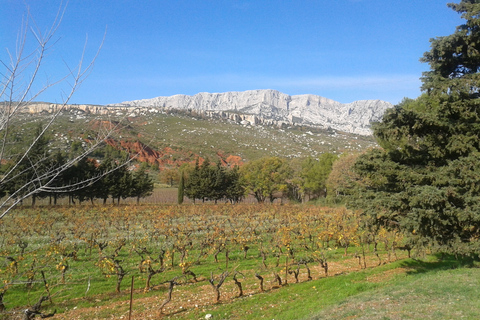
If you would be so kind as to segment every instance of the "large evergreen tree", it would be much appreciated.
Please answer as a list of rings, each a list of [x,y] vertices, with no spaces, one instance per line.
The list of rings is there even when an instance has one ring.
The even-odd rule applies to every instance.
[[[188,177],[185,182],[184,187],[184,194],[195,202],[195,199],[201,199],[201,175],[200,170],[199,159],[197,159],[195,165],[194,169],[189,172]]]
[[[183,193],[189,198],[194,200],[197,199],[214,201],[216,203],[220,200],[230,200],[232,203],[237,202],[243,197],[245,192],[240,180],[240,176],[238,168],[228,169],[222,166],[220,160],[218,161],[216,165],[212,165],[208,159],[205,159],[201,166],[199,164],[197,159],[195,167],[189,174],[184,183]],[[179,203],[181,202],[180,193],[179,195]],[[180,187],[178,191],[182,190]]]
[[[114,164],[116,165],[115,171],[110,172],[107,176],[107,180],[110,181],[109,188],[110,193],[112,197],[112,201],[117,200],[117,204],[119,204],[121,198],[124,199],[130,196],[133,189],[133,184],[132,175],[125,165]]]
[[[226,174],[227,183],[226,184],[225,197],[232,203],[236,203],[242,200],[245,196],[245,186],[242,181],[240,172],[240,168],[238,166],[234,166],[234,167],[227,171]]]
[[[216,191],[216,176],[214,167],[212,167],[208,158],[206,158],[200,167],[200,177],[199,194],[196,196],[203,201],[211,199],[211,200],[215,200],[217,198]]]
[[[466,254],[477,253],[480,245],[480,91],[480,0],[463,0],[458,4],[448,4],[452,9],[461,14],[466,23],[458,27],[452,35],[431,39],[431,50],[425,53],[422,60],[430,65],[431,70],[424,73],[422,78],[424,94],[415,100],[407,99],[384,115],[383,121],[374,127],[374,133],[383,149],[375,149],[359,157],[354,169],[360,176],[356,194],[350,203],[355,207],[364,209],[365,214],[372,216],[376,223],[400,230],[405,233],[414,245],[424,245],[443,252]]]
[[[66,196],[66,192],[61,192],[64,186],[68,185],[68,177],[67,175],[72,167],[68,169],[63,171],[59,171],[52,181],[48,186],[46,191],[40,193],[41,196],[48,196],[50,199],[50,204],[57,204],[57,199]],[[67,157],[63,152],[57,151],[49,161],[49,166],[54,168],[55,167],[62,167],[67,161]]]
[[[137,205],[141,198],[145,198],[153,193],[154,185],[153,181],[149,174],[146,171],[146,164],[142,164],[133,174],[132,181],[132,185],[130,193],[130,196],[137,198]]]
[[[95,165],[94,159],[82,158],[72,167],[67,170],[65,175],[67,182],[65,185],[70,185],[74,187],[68,192],[70,199],[70,203],[74,202],[73,198],[77,199],[81,202],[89,199],[93,205],[94,198],[99,196],[103,188],[97,180],[100,179],[100,174],[99,170]],[[87,181],[87,184],[82,183]]]
[[[103,160],[98,168],[98,170],[100,177],[92,186],[92,191],[94,191],[96,198],[103,199],[103,204],[106,204],[108,198],[111,194],[114,202],[116,195],[116,191],[112,192],[121,176],[123,175],[123,172],[117,172],[117,163],[111,158],[108,157]]]

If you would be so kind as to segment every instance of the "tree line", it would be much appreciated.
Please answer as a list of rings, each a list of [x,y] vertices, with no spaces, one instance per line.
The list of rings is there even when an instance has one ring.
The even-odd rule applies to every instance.
[[[124,159],[111,157],[108,147],[104,150],[105,158],[101,161],[87,157],[79,157],[74,163],[66,169],[55,171],[55,168],[64,168],[66,163],[75,159],[75,152],[52,151],[51,141],[48,136],[40,134],[41,129],[40,125],[35,134],[39,137],[25,155],[22,154],[1,165],[0,174],[4,175],[8,172],[8,178],[0,186],[0,197],[18,198],[23,199],[30,196],[34,206],[37,199],[50,198],[50,204],[56,204],[59,198],[68,197],[70,203],[89,201],[93,203],[94,199],[102,199],[105,204],[109,198],[118,203],[128,197],[137,197],[137,202],[142,198],[151,194],[154,186],[153,181],[147,172],[146,166],[142,165],[134,171],[130,171],[128,155],[124,155]],[[77,150],[78,146],[74,143],[71,148]],[[98,155],[102,152],[97,150]]]
[[[324,153],[317,159],[310,157],[300,161],[290,161],[277,157],[266,157],[248,162],[241,167],[236,166],[229,168],[222,166],[220,160],[215,164],[206,159],[200,165],[197,159],[195,166],[180,168],[179,178],[179,192],[178,201],[182,204],[184,196],[194,201],[198,200],[205,201],[229,201],[233,203],[239,202],[248,194],[253,195],[258,202],[262,203],[267,201],[272,202],[279,198],[286,198],[296,202],[302,202],[327,196],[327,180],[332,170],[333,164],[339,157],[329,153]]]
[[[228,169],[222,166],[220,160],[215,165],[211,165],[208,159],[206,160],[200,166],[197,158],[195,166],[189,174],[187,179],[179,185],[179,193],[183,194],[194,201],[197,199],[204,201],[209,200],[216,202],[220,200],[227,200],[233,203],[236,203],[243,199],[245,192],[245,188],[241,180],[240,172],[238,166]],[[181,198],[179,195],[179,202],[183,202]]]
[[[153,181],[148,172],[149,165],[143,162],[137,170],[130,170],[132,166],[130,160],[132,156],[125,152],[106,145],[96,149],[87,156],[78,157],[83,151],[82,143],[78,141],[71,143],[69,151],[62,150],[55,146],[55,141],[46,134],[42,134],[42,126],[39,124],[34,134],[38,139],[26,153],[9,159],[0,166],[0,175],[7,176],[0,186],[0,197],[18,199],[31,198],[33,206],[38,199],[50,198],[50,204],[56,204],[58,199],[68,197],[70,205],[100,199],[105,203],[109,198],[118,203],[123,199],[134,196],[138,200],[151,194],[154,186]],[[196,165],[186,164],[179,168],[162,170],[162,174],[168,177],[170,186],[175,181],[179,188],[178,202],[182,204],[184,197],[194,200],[238,203],[248,194],[252,194],[259,203],[272,202],[279,198],[300,202],[318,199],[327,195],[327,181],[337,156],[326,152],[317,159],[311,157],[301,160],[288,160],[276,157],[266,157],[251,161],[240,167],[236,166],[229,168],[222,165],[220,160],[213,164],[209,159],[197,159]],[[67,162],[74,162],[65,169],[55,171],[55,168],[65,168]]]

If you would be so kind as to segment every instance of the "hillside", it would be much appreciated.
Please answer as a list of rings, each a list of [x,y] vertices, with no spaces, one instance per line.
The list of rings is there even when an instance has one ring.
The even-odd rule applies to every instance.
[[[253,90],[244,92],[200,93],[193,96],[179,95],[127,102],[114,105],[67,105],[52,128],[52,137],[67,150],[74,140],[83,142],[102,128],[120,124],[115,136],[109,143],[112,147],[127,149],[132,153],[141,152],[138,160],[157,164],[160,168],[178,166],[185,162],[192,162],[199,157],[220,158],[224,161],[236,164],[266,156],[276,156],[286,158],[316,157],[325,152],[340,153],[360,151],[375,145],[370,126],[372,121],[379,121],[391,104],[377,100],[367,100],[344,104],[318,96],[310,95],[291,96],[274,90]],[[62,106],[50,103],[36,102],[27,105],[19,126],[21,131],[40,121],[44,122]]]
[[[300,126],[287,126],[283,128],[279,128],[268,126],[259,126],[243,125],[230,120],[205,118],[200,116],[194,117],[188,114],[160,112],[156,113],[140,112],[133,116],[126,112],[106,117],[87,113],[81,110],[72,108],[62,113],[52,128],[52,136],[67,149],[76,140],[82,141],[86,136],[94,134],[100,125],[106,126],[105,122],[122,123],[114,137],[118,144],[139,141],[148,147],[147,152],[156,159],[160,166],[174,166],[186,161],[194,161],[197,156],[215,158],[219,156],[225,159],[231,156],[238,156],[244,162],[266,156],[277,156],[287,158],[300,158],[310,156],[318,156],[325,152],[340,153],[364,150],[375,145],[373,137],[344,133],[332,130],[323,130]],[[46,113],[33,115],[23,117],[23,129],[40,121],[45,121],[50,115]]]

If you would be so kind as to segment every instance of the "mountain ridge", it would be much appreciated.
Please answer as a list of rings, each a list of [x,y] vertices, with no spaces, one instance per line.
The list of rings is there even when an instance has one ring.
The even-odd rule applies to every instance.
[[[181,94],[129,101],[116,104],[107,105],[107,107],[148,108],[160,108],[166,110],[183,110],[194,111],[210,116],[218,116],[252,125],[275,125],[279,127],[286,125],[304,125],[329,129],[329,128],[350,133],[365,135],[371,135],[371,122],[380,121],[385,111],[394,106],[390,103],[380,100],[360,100],[345,104],[323,97],[311,94],[290,95],[271,89],[259,89],[244,91],[233,91],[221,93],[214,93],[202,92],[192,96]]]

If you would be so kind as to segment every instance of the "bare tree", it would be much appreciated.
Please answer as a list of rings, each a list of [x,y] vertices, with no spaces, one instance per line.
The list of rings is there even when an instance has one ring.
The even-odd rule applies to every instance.
[[[53,161],[53,152],[49,150],[40,154],[34,152],[54,123],[67,108],[70,100],[81,84],[87,77],[92,69],[102,46],[103,39],[91,61],[85,62],[87,39],[80,55],[79,63],[73,67],[66,65],[65,76],[55,81],[44,83],[39,74],[49,73],[45,68],[49,50],[58,43],[56,35],[64,15],[66,5],[60,4],[56,17],[50,27],[45,32],[38,26],[27,8],[17,40],[15,51],[7,50],[6,59],[0,61],[0,160],[3,164],[8,163],[0,174],[0,220],[4,217],[18,204],[26,198],[42,193],[66,192],[76,188],[82,188],[94,182],[99,176],[80,181],[76,181],[68,185],[57,186],[53,182],[81,159],[85,157],[112,135],[117,128],[118,124],[95,129],[95,136],[90,139],[88,145],[80,152],[61,163]],[[43,93],[53,87],[68,87],[59,94],[59,100],[45,121],[21,148],[15,141],[15,127],[20,124],[20,119],[25,118],[30,106]],[[11,185],[15,180],[15,186]]]

